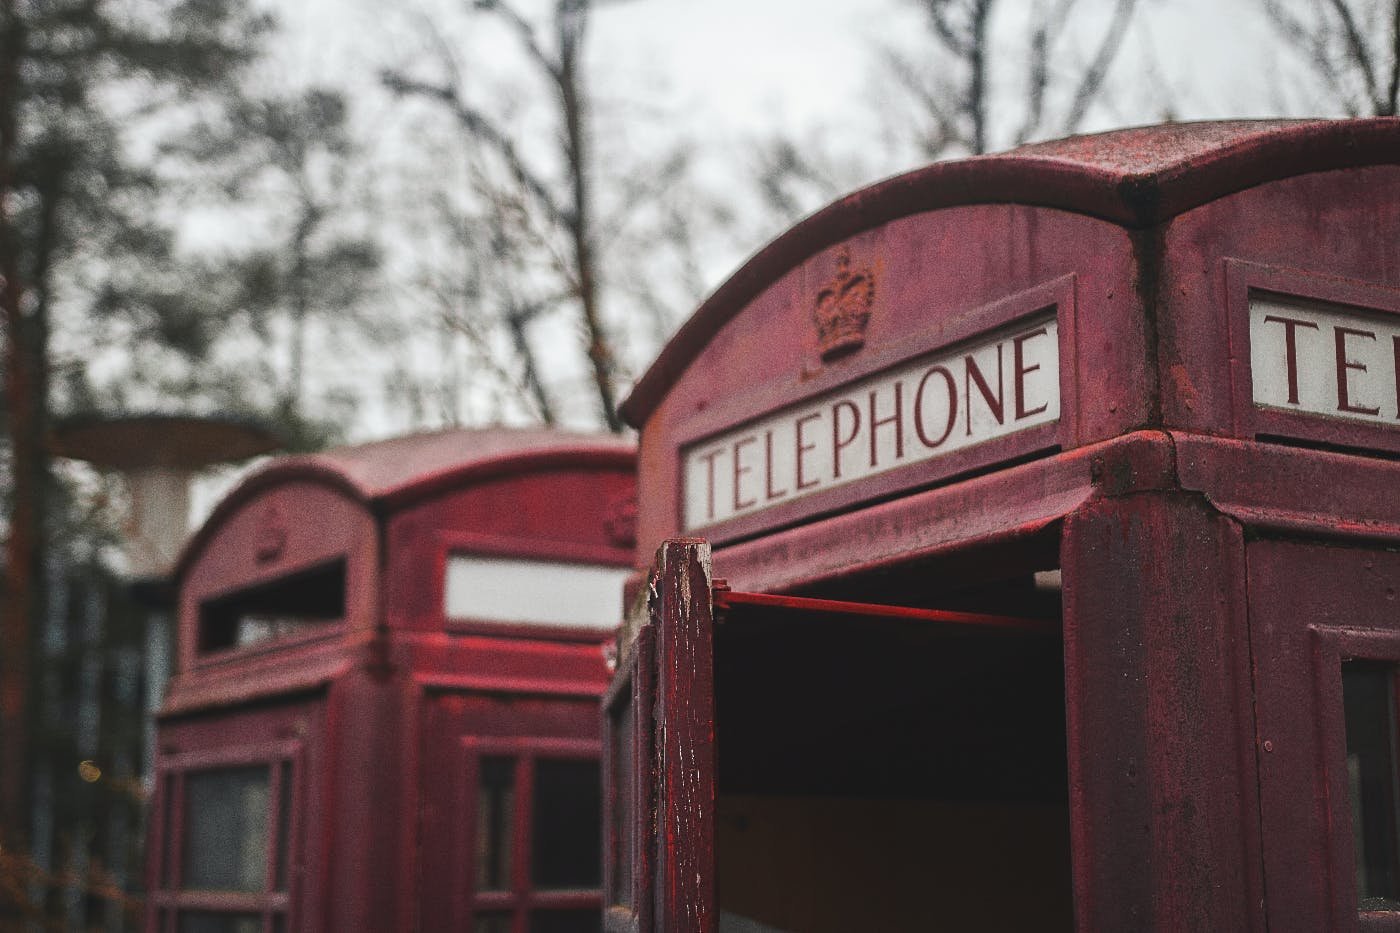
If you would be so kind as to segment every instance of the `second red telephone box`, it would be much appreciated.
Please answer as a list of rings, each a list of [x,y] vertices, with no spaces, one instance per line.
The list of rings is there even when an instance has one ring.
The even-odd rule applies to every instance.
[[[496,429],[452,431],[273,461],[228,495],[187,549],[178,569],[179,665],[160,719],[146,927],[153,933],[248,933],[453,930],[581,933],[598,929],[600,905],[599,697],[608,678],[604,649],[621,611],[621,586],[632,560],[634,453],[624,441],[551,432]]]

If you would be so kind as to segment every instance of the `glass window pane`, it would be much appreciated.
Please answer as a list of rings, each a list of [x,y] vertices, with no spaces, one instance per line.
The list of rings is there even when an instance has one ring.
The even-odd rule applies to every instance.
[[[475,886],[478,891],[510,890],[511,886],[514,827],[515,763],[513,759],[501,757],[483,757],[480,762],[480,782],[478,787]]]
[[[1357,660],[1343,662],[1343,694],[1345,715],[1348,779],[1355,850],[1357,892],[1361,910],[1393,910],[1400,907],[1397,897],[1397,854],[1395,736],[1395,712],[1396,706],[1393,666],[1387,663]]]
[[[176,829],[174,818],[174,804],[176,789],[176,779],[174,775],[167,775],[162,782],[162,831],[165,838],[160,842],[161,850],[161,876],[163,887],[172,888],[175,868],[174,844]]]
[[[532,881],[539,888],[596,888],[600,885],[601,863],[601,796],[599,767],[596,761],[539,759],[536,763],[534,789],[532,849]]]
[[[184,911],[179,914],[178,929],[179,933],[262,933],[261,919],[256,915],[217,913],[209,911]]]
[[[280,764],[276,866],[275,888],[279,891],[286,891],[288,886],[288,861],[290,850],[289,838],[291,823],[292,789],[292,769],[290,761],[284,761]]]
[[[632,865],[636,846],[634,808],[634,712],[630,698],[624,698],[621,707],[616,713],[613,724],[612,772],[612,835],[615,842],[608,856],[613,859],[611,903],[626,907],[631,907],[632,883]]]
[[[481,620],[573,626],[610,627],[621,621],[623,585],[632,571],[628,568],[455,554],[448,557],[445,585],[445,612],[448,619]]]
[[[262,891],[265,885],[268,841],[269,771],[266,765],[190,773],[185,780],[185,841],[183,887],[209,890]]]
[[[539,911],[532,915],[529,929],[530,933],[597,933],[601,928],[602,919],[600,910],[594,909],[573,910]]]
[[[478,914],[474,919],[472,929],[474,933],[512,933],[512,916],[508,913],[500,913],[496,914]]]
[[[208,652],[248,646],[287,636],[309,632],[343,619],[345,614],[346,562],[342,559],[326,565],[299,572],[202,603],[200,607],[199,650]]]

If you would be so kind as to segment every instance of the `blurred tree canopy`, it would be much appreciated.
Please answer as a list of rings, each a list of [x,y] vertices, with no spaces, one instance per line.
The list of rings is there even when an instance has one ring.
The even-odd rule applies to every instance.
[[[1092,109],[1122,92],[1108,78],[1138,17],[1137,0],[903,0],[920,16],[922,32],[878,45],[873,80],[883,91],[879,106],[891,149],[909,150],[921,161],[980,154],[1081,131]],[[764,140],[757,150],[755,176],[760,197],[777,213],[791,220],[890,168],[840,159],[819,144],[779,137]]]
[[[591,22],[603,5],[589,0],[553,0],[533,18],[507,0],[477,0],[463,11],[467,18],[495,26],[511,44],[531,82],[514,109],[488,90],[496,76],[492,64],[470,58],[451,44],[442,21],[425,20],[426,53],[411,64],[386,68],[380,73],[384,87],[400,98],[423,101],[456,124],[469,191],[458,203],[448,203],[437,220],[458,246],[455,270],[431,270],[423,287],[439,305],[446,327],[464,335],[481,363],[532,417],[547,424],[578,419],[576,399],[591,396],[592,422],[620,432],[619,395],[637,366],[649,359],[678,317],[676,303],[696,300],[702,287],[695,263],[698,229],[708,210],[690,179],[690,149],[685,140],[670,139],[648,158],[639,158],[616,123],[600,134],[585,61]],[[573,353],[539,335],[552,319],[577,336]],[[588,389],[574,388],[559,373],[576,370],[582,362]]]
[[[314,389],[309,373],[312,349],[323,352],[335,346],[335,336],[350,333],[388,340],[394,337],[375,302],[381,259],[380,246],[363,224],[351,222],[363,193],[356,177],[362,162],[361,143],[352,135],[347,102],[342,94],[320,87],[238,97],[195,124],[165,148],[166,158],[179,164],[193,196],[226,211],[257,208],[260,234],[250,242],[226,249],[200,264],[206,292],[220,308],[222,335],[244,337],[243,355],[234,355],[222,370],[222,409],[246,408],[276,423],[290,450],[314,449],[343,436],[356,400]],[[192,356],[194,382],[207,361]]]
[[[33,631],[45,612],[46,554],[59,525],[54,512],[62,503],[45,447],[54,412],[92,402],[92,364],[115,334],[136,354],[157,347],[195,358],[208,351],[218,330],[220,309],[195,287],[176,250],[172,219],[159,213],[159,178],[132,132],[139,125],[150,133],[178,124],[181,110],[228,90],[255,53],[270,21],[241,0],[0,0],[0,274],[3,278],[4,435],[7,442],[5,596],[0,612],[0,843],[10,855],[26,851],[31,746]],[[76,338],[62,354],[56,350],[59,333]]]

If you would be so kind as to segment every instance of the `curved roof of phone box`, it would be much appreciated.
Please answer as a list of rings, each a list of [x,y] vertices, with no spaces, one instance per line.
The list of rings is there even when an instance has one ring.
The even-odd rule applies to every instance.
[[[1024,146],[1001,154],[936,163],[878,183],[843,198],[797,224],[761,250],[714,292],[666,345],[620,408],[627,422],[639,428],[712,337],[766,287],[807,258],[858,233],[900,218],[940,208],[978,204],[1016,204],[1054,208],[1099,218],[1130,228],[1149,227],[1220,197],[1258,185],[1298,175],[1347,168],[1400,163],[1400,117],[1355,120],[1239,121],[1165,124],[1075,137]]]
[[[486,480],[503,474],[552,468],[587,467],[634,469],[636,452],[634,442],[611,435],[575,433],[551,429],[494,427],[477,429],[456,429],[405,436],[384,441],[276,458],[247,477],[215,507],[212,513],[186,544],[172,576],[179,578],[216,529],[244,503],[265,489],[290,482],[303,481],[331,486],[374,511],[387,511],[403,507],[449,488]]]

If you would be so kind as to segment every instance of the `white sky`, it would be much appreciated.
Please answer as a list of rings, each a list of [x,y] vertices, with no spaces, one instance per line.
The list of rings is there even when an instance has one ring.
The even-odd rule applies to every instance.
[[[625,146],[644,146],[658,135],[690,139],[703,152],[702,173],[730,197],[744,198],[754,139],[777,132],[810,141],[864,164],[869,176],[852,179],[855,185],[917,164],[910,152],[893,153],[881,131],[888,128],[887,88],[878,62],[881,48],[928,48],[921,16],[908,0],[599,0],[589,27],[587,75],[596,105],[595,135],[626,129]],[[321,84],[347,89],[387,179],[418,142],[419,127],[404,124],[403,108],[378,87],[379,69],[420,65],[426,21],[431,14],[487,93],[509,96],[525,84],[518,44],[487,17],[463,15],[472,0],[305,0],[271,6],[285,26],[274,61],[261,75],[269,90]],[[1086,130],[1157,121],[1168,108],[1180,119],[1302,114],[1312,111],[1307,92],[1280,82],[1275,40],[1259,12],[1261,0],[1139,0],[1136,22],[1111,73],[1106,105],[1092,111]],[[707,288],[713,289],[751,252],[779,230],[759,225],[738,242],[715,244],[702,261]],[[1114,0],[1078,0],[1084,47],[1100,35]],[[1004,35],[1021,36],[1013,21],[1036,0],[1009,0],[999,8]],[[405,427],[373,416],[351,434],[363,438],[401,432]],[[383,232],[398,250],[417,250],[413,236],[389,223]],[[554,0],[515,0],[526,12],[547,10]],[[196,495],[201,512],[223,484]],[[1013,46],[999,52],[1014,65],[1021,50]],[[392,201],[405,195],[391,187],[380,196]],[[375,207],[392,213],[394,203]]]
[[[921,17],[911,4],[898,0],[614,0],[596,9],[591,25],[591,67],[596,89],[610,83],[633,90],[643,81],[649,94],[668,87],[697,110],[697,116],[721,132],[768,127],[775,118],[796,129],[854,110],[870,91],[874,51],[882,44],[904,45],[922,31]],[[1152,23],[1154,54],[1176,92],[1190,98],[1179,102],[1185,112],[1206,117],[1272,109],[1259,51],[1270,40],[1256,0],[1139,0],[1138,21]],[[401,0],[393,5],[364,0],[315,0],[277,6],[276,13],[287,27],[286,78],[307,82],[344,80],[352,71],[393,59],[396,49],[412,48],[403,38],[422,8],[464,9],[471,0]],[[1146,51],[1141,28],[1124,53],[1120,80],[1132,81]],[[1107,0],[1081,0],[1081,9],[1106,15],[1111,5]],[[516,0],[523,9],[541,8],[538,0]],[[1005,15],[1016,15],[1018,3],[1004,3]]]

